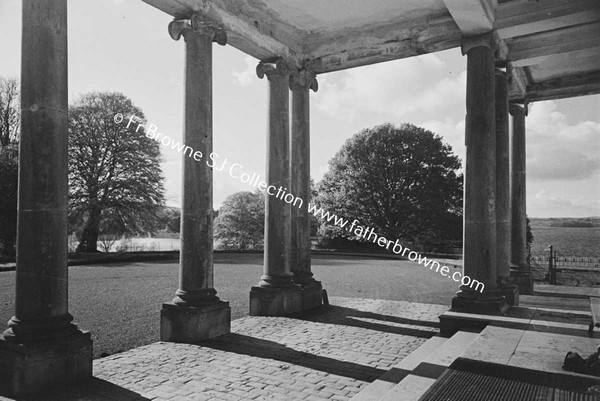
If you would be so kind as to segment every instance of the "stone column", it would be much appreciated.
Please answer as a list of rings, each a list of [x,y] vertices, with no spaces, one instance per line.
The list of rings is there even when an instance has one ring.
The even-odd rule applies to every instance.
[[[21,131],[19,161],[17,255],[15,315],[8,323],[8,328],[0,338],[0,394],[17,397],[38,393],[47,387],[92,376],[92,344],[89,332],[81,332],[73,323],[68,308],[67,224],[68,194],[68,97],[67,42],[67,0],[46,1],[23,0],[21,88]]]
[[[526,108],[512,103],[509,110],[512,117],[511,170],[511,207],[512,211],[511,256],[511,263],[517,270],[512,274],[517,281],[520,293],[525,294],[529,294],[533,293],[533,283],[527,259],[526,230],[526,132],[525,118],[527,113]]]
[[[291,206],[291,270],[294,275],[294,281],[302,287],[302,309],[306,310],[321,306],[323,302],[322,286],[320,282],[315,280],[311,271],[311,255],[310,216],[308,210],[310,199],[310,102],[309,90],[318,91],[318,85],[315,75],[307,70],[301,70],[291,76],[290,83],[292,94],[291,158],[291,193],[303,200],[302,204]]]
[[[194,15],[191,20],[172,21],[169,26],[169,33],[176,41],[183,35],[185,43],[185,94],[184,143],[194,150],[183,154],[183,183],[181,221],[181,243],[179,277],[179,288],[173,301],[164,304],[161,313],[161,341],[193,343],[224,334],[229,333],[231,316],[228,302],[222,301],[217,297],[214,287],[213,244],[213,171],[205,161],[198,160],[192,155],[199,151],[206,159],[212,151],[212,45],[214,40],[224,46],[226,42],[225,32],[220,28],[200,19],[199,15]]]
[[[479,313],[495,313],[504,312],[508,307],[505,299],[500,293],[497,286],[496,189],[496,149],[495,104],[494,53],[491,33],[463,40],[463,54],[467,54],[467,73],[466,128],[465,137],[467,150],[464,197],[464,238],[463,243],[464,275],[475,281],[463,284],[452,302],[452,310]]]
[[[497,281],[500,291],[505,297],[509,305],[518,306],[519,302],[519,295],[518,288],[512,281],[510,268],[511,248],[510,240],[511,230],[510,171],[509,125],[508,118],[508,77],[506,72],[496,68],[495,75],[495,90],[496,94],[495,101],[496,117],[495,121],[496,127],[496,196],[497,274]]]
[[[284,199],[283,193],[290,193],[289,105],[289,78],[291,71],[285,61],[279,59],[273,62],[261,62],[257,67],[257,75],[261,78],[266,75],[269,82],[269,116],[267,146],[267,193],[265,201],[264,273],[258,286],[252,287],[250,294],[250,315],[278,316],[296,312],[302,309],[302,300],[301,287],[294,283],[290,264],[291,207]]]

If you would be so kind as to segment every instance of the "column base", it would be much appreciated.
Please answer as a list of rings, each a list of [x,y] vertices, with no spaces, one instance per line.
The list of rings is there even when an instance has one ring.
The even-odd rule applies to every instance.
[[[28,343],[24,344],[0,339],[0,395],[16,398],[37,394],[53,386],[65,384],[85,379],[92,377],[92,340],[89,332],[78,331],[71,335],[49,341]]]
[[[313,281],[312,282],[301,284],[302,290],[302,310],[308,310],[320,307],[323,305],[323,289],[320,281]]]
[[[507,285],[502,285],[498,287],[501,293],[506,299],[507,304],[511,306],[519,306],[519,287],[515,284],[505,284]]]
[[[298,285],[292,285],[284,287],[268,287],[252,286],[250,293],[250,316],[283,316],[301,311],[303,308],[303,296],[302,287]]]
[[[479,296],[476,294],[464,294],[461,290],[452,300],[452,304],[451,311],[480,314],[489,314],[493,315],[504,314],[510,309],[510,305],[506,301],[505,297],[501,296]]]
[[[464,331],[478,333],[482,331],[487,326],[489,322],[477,319],[477,315],[474,315],[473,319],[464,318],[453,316],[449,316],[445,313],[439,316],[440,324],[440,336],[446,338],[450,338],[459,331]]]
[[[184,343],[193,344],[225,334],[230,333],[231,321],[231,310],[227,301],[219,301],[215,303],[203,306],[199,306],[177,305],[171,302],[164,303],[161,312],[160,337],[161,341]]]
[[[530,271],[520,270],[522,269],[514,270],[511,269],[511,276],[514,280],[519,289],[519,293],[525,295],[529,295],[533,294],[533,277]]]

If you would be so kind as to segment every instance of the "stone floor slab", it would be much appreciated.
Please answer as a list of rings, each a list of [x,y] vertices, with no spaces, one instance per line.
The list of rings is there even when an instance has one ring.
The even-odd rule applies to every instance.
[[[341,298],[333,297],[329,308],[297,314],[291,317],[246,317],[232,322],[231,333],[196,345],[158,342],[94,361],[94,381],[61,389],[37,399],[41,401],[68,401],[81,399],[100,400],[287,400],[310,400],[349,399],[437,333],[439,325],[438,316],[447,310],[447,306],[393,301]]]

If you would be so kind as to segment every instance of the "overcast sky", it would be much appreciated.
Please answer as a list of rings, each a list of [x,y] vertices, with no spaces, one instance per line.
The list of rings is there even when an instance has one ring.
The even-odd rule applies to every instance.
[[[320,91],[311,94],[311,174],[317,182],[328,169],[328,161],[348,138],[363,128],[386,122],[398,124],[408,122],[429,129],[443,137],[464,161],[465,68],[466,60],[457,48],[449,51],[318,76]],[[144,111],[149,122],[158,126],[158,131],[179,141],[182,137],[184,41],[173,41],[167,33],[169,16],[139,0],[70,0],[69,5],[69,87],[70,101],[89,91],[119,91],[129,97]],[[577,217],[600,216],[600,95],[556,101],[549,101],[532,104],[527,121],[527,209],[529,217]],[[214,151],[224,158],[264,177],[265,163],[267,107],[267,81],[259,79],[255,74],[256,60],[229,46],[222,47],[214,44]],[[0,0],[0,75],[19,77],[20,63],[21,2],[17,0]],[[179,206],[181,190],[181,154],[163,147],[163,169],[166,177],[167,205]],[[215,208],[232,192],[253,189],[224,173],[215,173]]]

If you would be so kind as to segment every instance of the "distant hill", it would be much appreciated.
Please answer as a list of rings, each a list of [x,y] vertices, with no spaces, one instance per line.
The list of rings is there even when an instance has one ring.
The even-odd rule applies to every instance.
[[[530,223],[532,227],[562,227],[585,228],[589,228],[600,227],[600,217],[587,217],[585,218],[530,218]]]

